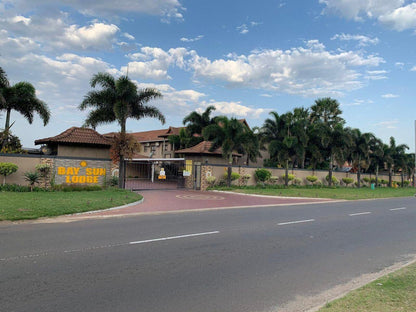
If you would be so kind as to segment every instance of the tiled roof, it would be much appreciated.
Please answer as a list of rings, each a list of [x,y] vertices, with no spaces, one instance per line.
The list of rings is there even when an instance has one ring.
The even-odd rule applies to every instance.
[[[222,155],[222,151],[221,147],[218,148],[213,151],[210,151],[211,145],[212,147],[212,142],[206,141],[202,141],[202,142],[192,147],[179,150],[175,151],[175,153],[182,154],[197,154],[218,155]],[[243,155],[233,152],[233,156],[241,156]]]
[[[72,127],[57,135],[57,136],[36,140],[35,141],[35,145],[41,144],[52,143],[66,143],[85,144],[100,145],[111,146],[112,144],[111,140],[108,139],[94,130],[89,128]]]
[[[182,128],[183,129],[186,127],[174,127],[170,126],[169,129],[163,134],[159,136],[162,137],[167,137],[171,135],[179,135]]]

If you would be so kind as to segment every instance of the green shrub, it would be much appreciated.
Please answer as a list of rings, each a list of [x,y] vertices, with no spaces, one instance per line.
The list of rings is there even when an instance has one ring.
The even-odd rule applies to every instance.
[[[239,179],[240,178],[240,174],[239,174],[236,172],[231,172],[231,181],[234,181]],[[228,178],[228,174],[226,171],[223,176],[223,180],[224,178],[225,182]]]
[[[109,181],[109,185],[113,187],[116,186],[118,186],[119,178],[116,176],[111,176]]]
[[[403,180],[403,185],[404,187],[408,187],[410,185],[410,181],[406,180],[404,182]]]
[[[314,175],[309,175],[311,176],[307,176],[306,179],[308,181],[313,184],[318,180],[318,177]]]
[[[248,181],[250,180],[251,176],[250,174],[245,174],[241,177],[242,179],[242,183],[244,186],[247,185]]]
[[[3,177],[3,186],[6,182],[6,178],[7,176],[12,174],[18,170],[18,166],[16,164],[12,163],[0,163],[0,175],[4,176]]]
[[[364,182],[368,183],[372,180],[368,177],[364,177],[363,180]]]
[[[269,180],[268,181],[272,184],[277,184],[277,183],[279,179],[279,177],[277,176],[270,176]]]
[[[355,181],[354,180],[354,179],[349,177],[346,177],[342,178],[342,180],[347,186]]]
[[[320,181],[316,181],[314,184],[314,186],[321,187],[322,187],[322,182]]]
[[[29,184],[31,192],[32,190],[33,192],[33,188],[37,182],[38,184],[39,182],[39,177],[40,179],[39,173],[35,171],[36,172],[25,172],[24,175],[25,179]]]
[[[0,185],[0,191],[9,192],[28,192],[30,191],[30,187],[26,186],[23,186],[15,184],[2,184],[4,185]]]
[[[97,185],[70,185],[62,184],[60,185],[55,185],[53,188],[54,191],[73,192],[80,191],[98,191],[103,189],[101,186]]]
[[[383,185],[388,185],[388,180],[381,179],[380,183]]]
[[[207,182],[209,187],[213,187],[216,181],[216,177],[214,176],[208,176],[207,178],[206,176],[206,180]]]
[[[372,183],[376,183],[376,178],[371,178],[370,181]]]
[[[292,183],[295,185],[301,185],[302,184],[302,180],[299,178],[294,178]]]
[[[288,180],[289,182],[295,179],[295,175],[291,174],[288,174]],[[282,181],[285,181],[286,177],[286,175],[282,175],[281,177]]]
[[[262,168],[263,169],[257,169],[255,172],[255,177],[256,181],[262,182],[263,183],[270,179],[271,175],[271,172],[266,169]]]
[[[332,176],[332,184],[336,185],[340,184],[339,183],[338,179],[334,176]],[[328,183],[329,181],[329,175],[327,175],[325,179]]]

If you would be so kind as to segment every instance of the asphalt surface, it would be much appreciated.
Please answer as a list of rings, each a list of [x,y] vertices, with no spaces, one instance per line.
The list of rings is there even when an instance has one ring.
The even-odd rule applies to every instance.
[[[393,199],[274,207],[200,211],[172,214],[133,216],[126,218],[81,221],[69,223],[35,224],[0,224],[0,311],[181,311],[231,311],[275,311],[298,296],[314,295],[366,273],[376,272],[416,253],[416,198]]]

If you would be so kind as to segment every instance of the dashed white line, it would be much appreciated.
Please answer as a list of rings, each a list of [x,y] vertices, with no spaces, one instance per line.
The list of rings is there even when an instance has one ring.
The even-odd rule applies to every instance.
[[[371,214],[371,212],[359,212],[361,213],[357,213],[349,214],[349,216],[353,216],[364,215]]]
[[[139,241],[135,241],[128,243],[131,244],[140,244],[154,242],[169,240],[176,239],[192,237],[199,236],[216,234],[221,233],[218,231],[211,231],[213,232],[209,232],[190,234],[176,236],[166,237],[161,238],[153,239]]]
[[[398,207],[400,208],[396,208],[388,209],[391,211],[404,210],[408,208],[404,207]]]
[[[308,220],[304,220],[292,221],[279,223],[276,225],[284,225],[295,224],[302,223],[313,222],[316,220],[314,219],[306,219]]]

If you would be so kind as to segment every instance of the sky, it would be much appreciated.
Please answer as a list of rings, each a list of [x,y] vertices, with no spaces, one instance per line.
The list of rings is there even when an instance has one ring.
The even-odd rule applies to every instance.
[[[407,144],[413,153],[415,146],[416,88],[416,2],[403,0],[302,0],[298,1],[278,0],[237,1],[223,0],[198,1],[182,0],[63,0],[0,0],[0,65],[6,72],[10,82],[28,81],[36,87],[38,97],[48,105],[51,111],[51,121],[45,127],[38,115],[32,125],[16,112],[12,112],[11,121],[16,121],[10,131],[20,138],[24,147],[34,147],[34,140],[56,135],[73,126],[82,126],[88,111],[81,111],[77,108],[91,87],[89,83],[92,76],[99,72],[107,72],[117,77],[127,74],[140,88],[153,87],[161,91],[163,99],[148,103],[158,107],[166,117],[165,126],[155,119],[130,120],[127,125],[128,130],[134,132],[182,126],[183,117],[195,110],[202,113],[210,104],[216,107],[215,114],[246,119],[251,127],[261,126],[272,110],[282,114],[296,107],[310,107],[317,98],[331,97],[339,101],[347,126],[373,133],[387,143],[392,135],[398,144]],[[119,131],[119,126],[115,123],[96,127],[100,133]],[[0,129],[4,125],[5,113],[0,115]]]

